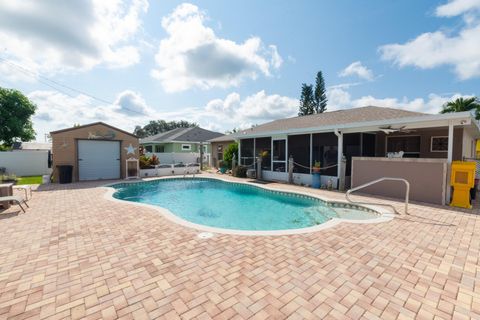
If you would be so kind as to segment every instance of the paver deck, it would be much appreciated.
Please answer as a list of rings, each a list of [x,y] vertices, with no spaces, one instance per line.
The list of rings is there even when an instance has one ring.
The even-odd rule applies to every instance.
[[[168,319],[360,319],[480,319],[480,215],[443,208],[411,204],[410,215],[400,215],[390,222],[375,224],[343,224],[314,233],[284,236],[239,236],[218,234],[208,239],[197,238],[199,231],[178,225],[164,218],[156,210],[104,199],[105,189],[97,188],[102,182],[42,186],[33,196],[27,214],[21,214],[15,206],[0,214],[0,319],[52,318],[125,319],[163,318]],[[339,200],[343,195],[333,192],[310,190]],[[293,187],[279,184],[269,184],[282,189]],[[398,211],[402,210],[403,204],[397,201]]]

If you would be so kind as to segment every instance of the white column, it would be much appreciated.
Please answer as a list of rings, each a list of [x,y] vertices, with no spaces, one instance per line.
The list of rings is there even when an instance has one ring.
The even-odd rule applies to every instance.
[[[337,130],[335,130],[335,134],[337,135],[338,139],[338,145],[337,150],[338,148],[337,159],[337,178],[339,179],[341,174],[341,170],[343,151],[343,133],[342,133]]]
[[[338,148],[337,161],[337,172],[338,190],[343,191],[345,188],[345,168],[343,168],[344,164],[342,160],[343,160],[343,133],[341,132],[337,129],[335,129],[335,134],[338,138],[338,145],[337,150]]]
[[[452,161],[453,157],[453,139],[454,127],[452,123],[449,123],[448,132],[448,153],[447,158],[449,165]]]
[[[451,170],[451,165],[453,158],[453,141],[454,127],[452,123],[449,123],[448,130],[448,140],[447,161],[447,172],[446,195],[446,205],[450,204],[451,192],[450,180]]]

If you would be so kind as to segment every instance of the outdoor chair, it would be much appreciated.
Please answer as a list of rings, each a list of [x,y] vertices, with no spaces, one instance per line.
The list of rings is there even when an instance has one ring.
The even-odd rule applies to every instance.
[[[25,204],[28,209],[29,207],[25,200],[17,196],[2,196],[4,197],[0,197],[0,202],[13,202],[18,205],[19,205],[22,210],[24,213],[26,212],[22,204]]]
[[[29,200],[28,193],[30,194],[30,200],[32,197],[32,189],[30,185],[15,185],[11,188],[18,190],[23,190],[25,193],[25,201]]]

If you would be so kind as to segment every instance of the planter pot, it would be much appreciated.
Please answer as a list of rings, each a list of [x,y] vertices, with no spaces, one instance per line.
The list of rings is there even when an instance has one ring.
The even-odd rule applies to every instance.
[[[313,167],[312,169],[312,173],[320,173],[321,169],[317,167]]]
[[[312,174],[312,188],[314,188],[319,189],[321,185],[321,177],[319,172],[317,172]]]

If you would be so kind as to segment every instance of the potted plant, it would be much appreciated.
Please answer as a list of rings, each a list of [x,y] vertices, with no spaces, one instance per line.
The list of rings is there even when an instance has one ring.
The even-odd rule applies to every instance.
[[[222,174],[226,173],[227,169],[226,162],[222,160],[220,160],[218,164],[219,168],[219,170]]]
[[[12,183],[16,184],[17,180],[17,178],[15,174],[11,174],[9,175],[4,175],[0,176],[0,183]]]
[[[312,168],[312,173],[320,173],[321,169],[321,162],[319,161],[315,161],[315,162]]]

